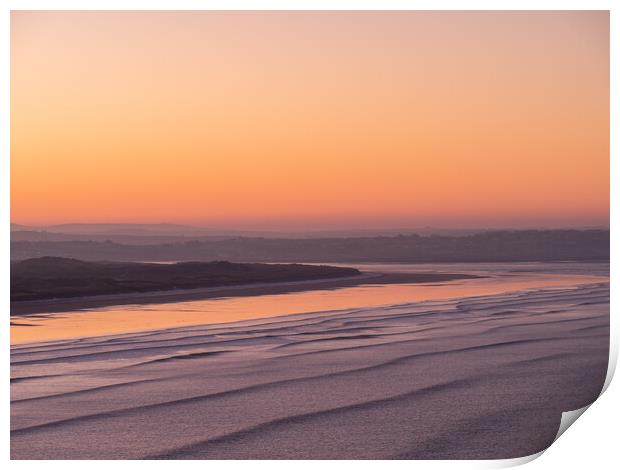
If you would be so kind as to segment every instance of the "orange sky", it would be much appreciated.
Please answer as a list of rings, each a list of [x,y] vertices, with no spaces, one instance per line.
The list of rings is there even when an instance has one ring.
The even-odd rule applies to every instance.
[[[447,226],[452,227],[511,227],[608,225],[609,215],[609,25],[607,12],[13,12],[12,17],[11,166],[11,221],[24,224],[83,222],[177,222],[234,228],[322,228]]]

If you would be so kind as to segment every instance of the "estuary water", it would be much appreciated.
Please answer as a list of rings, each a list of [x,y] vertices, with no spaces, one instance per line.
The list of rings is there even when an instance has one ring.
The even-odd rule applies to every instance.
[[[480,275],[484,278],[459,280],[438,283],[402,284],[376,284],[371,282],[358,286],[266,295],[214,298],[200,300],[160,303],[145,303],[11,317],[11,344],[17,344],[136,332],[196,325],[225,323],[295,314],[402,304],[414,302],[495,294],[541,288],[566,287],[609,281],[609,263],[459,263],[419,264],[397,263],[385,264],[369,263],[365,264],[345,264],[367,272],[396,273],[459,273]]]

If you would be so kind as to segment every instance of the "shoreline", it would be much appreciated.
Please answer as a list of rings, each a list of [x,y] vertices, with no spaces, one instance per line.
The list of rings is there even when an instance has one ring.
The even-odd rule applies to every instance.
[[[352,287],[368,284],[417,284],[443,282],[458,280],[486,278],[486,276],[473,275],[458,273],[396,273],[362,272],[362,275],[335,278],[271,283],[259,283],[191,289],[164,290],[158,291],[103,295],[95,296],[11,302],[10,307],[10,316],[26,317],[30,315],[49,313],[67,312],[119,305],[167,303],[230,297],[240,297],[281,294],[313,290],[322,290]]]
[[[139,332],[58,343],[22,344],[11,352],[11,457],[22,458],[224,459],[359,458],[449,458],[455,455],[504,459],[534,453],[553,442],[562,410],[589,404],[599,395],[607,373],[609,353],[609,284],[533,291],[469,298],[465,309],[458,310],[462,297],[426,305],[387,306],[366,311],[327,311],[286,317],[276,322],[267,317],[259,321],[201,325],[182,329]],[[464,442],[462,437],[474,419],[485,431],[483,438]],[[511,424],[508,433],[496,432],[498,415]],[[412,421],[431,433],[410,434]],[[352,432],[341,433],[343,418]],[[445,435],[446,426],[460,431]],[[446,408],[446,403],[458,403],[463,406]],[[530,432],[533,421],[540,432]],[[325,446],[326,438],[335,445]]]

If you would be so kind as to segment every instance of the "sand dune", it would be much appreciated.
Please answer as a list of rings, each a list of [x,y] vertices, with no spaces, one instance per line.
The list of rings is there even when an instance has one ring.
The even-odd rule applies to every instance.
[[[599,283],[566,288],[547,288],[496,295],[314,313],[85,339],[21,345],[12,347],[11,412],[11,458],[41,459],[140,458],[512,458],[536,453],[550,444],[557,432],[562,411],[579,408],[593,401],[601,390],[608,365],[609,283]]]

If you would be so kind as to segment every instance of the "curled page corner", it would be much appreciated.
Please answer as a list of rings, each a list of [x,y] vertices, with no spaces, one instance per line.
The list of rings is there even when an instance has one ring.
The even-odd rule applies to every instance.
[[[579,409],[563,412],[561,418],[559,429],[551,445],[556,442],[559,437],[589,408],[591,404]],[[496,461],[492,468],[507,468],[521,466],[534,460],[541,456],[548,448],[548,447],[539,452],[527,456]]]
[[[560,425],[557,433],[554,439],[554,443],[583,413],[592,405],[588,405],[584,407],[576,410],[567,411],[562,413]]]
[[[579,409],[563,412],[561,418],[560,426],[553,442],[557,441],[558,438],[581,416],[596,400],[591,403]],[[601,391],[599,397],[606,391],[615,373],[618,355],[616,348],[610,345],[611,350],[608,364],[608,368],[605,382]]]
[[[520,466],[528,463],[536,459],[542,455],[547,449],[543,449],[543,450],[533,454],[527,456],[507,459],[498,460],[490,464],[488,468],[510,468]]]
[[[592,405],[595,401],[579,409],[563,412],[561,417],[560,426],[552,444],[556,442],[563,433]],[[616,370],[618,356],[617,347],[613,345],[610,345],[610,353],[606,378],[602,389],[599,395],[599,397],[607,390]],[[544,452],[544,450],[538,454],[535,454],[531,460],[537,457]],[[522,463],[525,463],[530,460],[527,460]],[[515,465],[520,465],[520,463],[516,463]],[[529,457],[525,457],[526,460]]]
[[[617,342],[611,340],[611,335],[610,338],[610,348],[608,364],[608,368],[606,378],[602,389],[599,395],[599,397],[607,390],[615,374],[618,359],[619,349]]]

